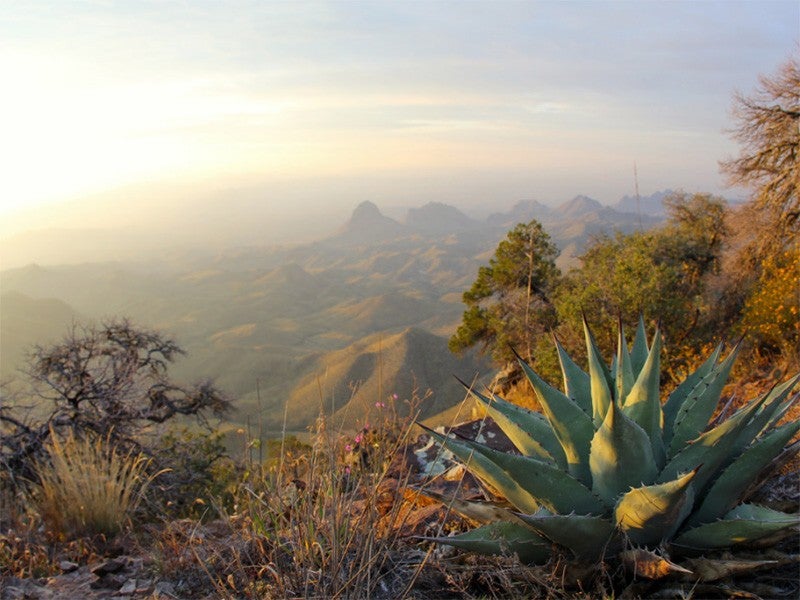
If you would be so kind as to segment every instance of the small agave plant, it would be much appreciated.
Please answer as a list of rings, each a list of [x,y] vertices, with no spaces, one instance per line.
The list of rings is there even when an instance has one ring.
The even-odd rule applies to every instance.
[[[630,352],[620,324],[617,354],[610,367],[602,361],[592,334],[584,322],[588,357],[588,374],[575,363],[556,340],[564,381],[564,393],[550,386],[520,359],[521,365],[538,398],[543,414],[524,409],[490,393],[470,392],[514,444],[520,453],[505,453],[468,439],[452,438],[428,429],[429,434],[467,465],[468,469],[513,506],[447,499],[457,511],[483,524],[475,530],[433,540],[483,554],[514,553],[525,563],[543,563],[561,549],[568,549],[580,561],[597,560],[620,553],[641,552],[661,560],[670,553],[696,553],[769,538],[798,525],[798,516],[741,501],[763,478],[764,470],[785,453],[787,444],[800,431],[800,420],[777,425],[795,399],[791,394],[799,375],[750,402],[721,422],[709,423],[720,400],[721,393],[739,349],[739,344],[721,361],[722,345],[662,402],[659,393],[661,334],[657,330],[649,347],[642,319]]]

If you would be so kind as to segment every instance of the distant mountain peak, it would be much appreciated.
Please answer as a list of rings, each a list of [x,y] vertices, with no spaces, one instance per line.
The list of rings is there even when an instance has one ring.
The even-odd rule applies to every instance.
[[[429,202],[421,207],[409,209],[406,219],[406,224],[418,230],[431,231],[452,231],[476,227],[476,222],[454,206],[439,202]]]
[[[603,205],[598,201],[585,195],[577,195],[572,199],[559,206],[557,210],[567,216],[573,217],[583,215],[603,209]]]
[[[374,241],[393,237],[397,235],[402,226],[398,222],[382,213],[376,204],[370,201],[362,201],[354,210],[350,218],[339,231],[336,237],[340,238],[347,237],[350,241],[361,242]]]
[[[386,219],[376,204],[368,200],[360,203],[353,211],[350,221],[352,223],[356,223],[364,221],[373,221],[377,219]]]

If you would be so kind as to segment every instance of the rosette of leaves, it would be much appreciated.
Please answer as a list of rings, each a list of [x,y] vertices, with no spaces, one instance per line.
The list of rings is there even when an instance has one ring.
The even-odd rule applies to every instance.
[[[696,553],[767,539],[798,525],[798,516],[743,502],[747,494],[760,484],[769,467],[793,449],[787,446],[800,429],[800,420],[779,424],[798,395],[791,395],[800,374],[746,404],[726,418],[712,420],[740,344],[722,359],[722,344],[662,402],[659,387],[662,340],[658,329],[649,344],[642,319],[630,351],[620,324],[617,353],[610,365],[603,361],[588,326],[584,325],[588,357],[588,372],[581,369],[555,340],[563,374],[564,392],[549,385],[520,358],[520,362],[542,408],[542,413],[526,410],[491,393],[470,392],[515,445],[518,453],[500,452],[474,440],[450,437],[427,428],[428,433],[455,455],[477,477],[509,502],[505,505],[452,500],[453,508],[483,525],[466,533],[433,540],[478,553],[515,553],[526,563],[546,562],[556,552],[567,550],[580,560],[596,560],[619,553],[644,550],[657,558],[673,552]]]

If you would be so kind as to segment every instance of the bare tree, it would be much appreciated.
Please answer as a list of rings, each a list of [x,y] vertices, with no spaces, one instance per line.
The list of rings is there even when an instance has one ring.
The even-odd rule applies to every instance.
[[[800,146],[800,64],[797,57],[793,57],[780,67],[774,76],[760,76],[760,86],[751,97],[737,93],[734,97],[733,115],[739,125],[732,132],[733,136],[741,145],[740,157],[721,162],[721,168],[728,176],[730,184],[753,188],[753,197],[747,209],[760,213],[768,228],[757,233],[758,244],[767,251],[776,244],[783,246],[800,233],[800,201],[798,197],[800,174],[798,167],[798,150]]]
[[[38,405],[36,412],[47,417],[34,419],[24,415],[18,402],[11,403],[6,399],[0,405],[0,459],[9,475],[31,477],[31,460],[38,456],[51,433],[61,434],[70,430],[79,435],[91,433],[110,437],[118,446],[141,449],[147,429],[180,415],[195,416],[204,422],[207,414],[221,415],[230,408],[230,402],[207,381],[185,388],[172,382],[168,375],[168,365],[184,352],[175,342],[155,332],[135,328],[128,320],[115,320],[98,327],[74,327],[61,342],[50,347],[35,347],[30,356],[27,374],[32,384],[32,395]]]

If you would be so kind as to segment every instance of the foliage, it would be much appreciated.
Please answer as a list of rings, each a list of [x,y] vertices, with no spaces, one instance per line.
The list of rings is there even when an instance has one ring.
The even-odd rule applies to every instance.
[[[795,56],[780,67],[773,77],[760,77],[760,86],[752,96],[735,95],[733,115],[739,124],[732,135],[742,145],[740,157],[722,162],[722,168],[728,175],[731,184],[751,187],[755,191],[750,205],[758,212],[767,215],[768,228],[762,230],[758,244],[768,252],[782,249],[794,237],[800,234],[800,201],[798,197],[798,154],[800,150],[800,64]]]
[[[766,258],[763,263],[760,278],[751,291],[745,303],[741,325],[757,342],[760,347],[782,352],[786,356],[800,356],[800,247],[796,247],[777,256]]]
[[[470,390],[513,442],[520,454],[505,454],[478,442],[428,431],[492,489],[503,495],[513,508],[468,501],[453,504],[460,512],[483,523],[478,529],[450,538],[436,538],[439,542],[482,553],[516,553],[524,562],[542,562],[551,558],[554,546],[569,550],[579,561],[589,562],[618,555],[624,562],[626,546],[645,550],[632,562],[655,571],[663,570],[668,552],[687,554],[758,541],[798,525],[798,517],[741,501],[761,482],[765,469],[781,458],[785,446],[800,430],[800,419],[777,425],[798,397],[790,394],[800,379],[800,374],[724,418],[711,420],[738,351],[738,345],[720,362],[721,344],[662,404],[659,391],[661,334],[657,329],[649,346],[641,319],[635,341],[629,351],[623,328],[619,328],[617,353],[610,366],[602,360],[589,326],[584,325],[589,367],[585,372],[560,348],[565,389],[563,393],[543,381],[523,360],[519,360],[543,409],[543,415],[522,409],[493,394],[488,397]]]
[[[28,374],[39,406],[50,407],[43,418],[33,419],[23,413],[25,407],[17,403],[0,405],[0,425],[3,435],[0,441],[0,461],[3,466],[2,477],[17,485],[26,480],[37,481],[38,474],[33,465],[46,455],[46,442],[51,438],[98,436],[107,440],[123,452],[144,452],[154,459],[155,470],[166,468],[159,460],[176,458],[157,453],[157,448],[147,444],[146,434],[159,425],[179,416],[195,416],[204,423],[207,414],[221,415],[230,407],[229,401],[207,381],[192,387],[179,386],[168,377],[168,365],[183,352],[176,343],[157,333],[136,328],[126,320],[115,320],[98,327],[74,327],[61,342],[50,347],[36,347],[31,354]]]
[[[147,499],[156,512],[175,517],[188,518],[215,517],[221,511],[231,510],[233,501],[230,487],[238,476],[238,465],[228,456],[221,432],[196,431],[185,427],[171,429],[159,438],[152,452],[158,459],[158,465],[166,471],[153,483],[158,493]]]
[[[560,275],[555,263],[558,251],[538,221],[534,220],[529,223],[517,225],[498,246],[488,265],[479,267],[477,279],[463,295],[463,300],[467,307],[461,324],[449,343],[450,349],[456,353],[478,344],[484,351],[490,350],[493,358],[502,366],[513,360],[512,345],[529,360],[533,357],[536,334],[547,331],[556,324],[555,311],[550,297]]]
[[[569,334],[578,329],[585,314],[596,334],[601,350],[611,350],[616,340],[615,326],[618,320],[629,326],[635,326],[640,314],[660,315],[664,335],[675,345],[696,346],[703,335],[714,331],[715,318],[712,303],[707,296],[708,277],[719,272],[721,254],[727,233],[725,200],[710,195],[675,193],[664,200],[671,217],[663,227],[645,232],[600,237],[591,244],[581,258],[581,266],[565,276],[554,297],[569,349],[577,351],[578,341]]]
[[[57,537],[69,537],[100,534],[109,535],[119,532],[126,520],[136,508],[155,475],[146,475],[148,460],[143,454],[119,453],[110,441],[110,436],[102,437],[97,436],[78,438],[71,431],[62,442],[56,435],[51,435],[46,450],[46,458],[37,462],[35,468],[38,482],[33,490],[33,501],[52,534]]]

